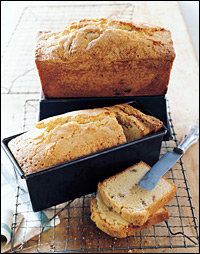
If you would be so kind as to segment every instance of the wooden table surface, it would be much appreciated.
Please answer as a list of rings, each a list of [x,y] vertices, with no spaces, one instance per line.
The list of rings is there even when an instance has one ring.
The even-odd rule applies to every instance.
[[[167,96],[169,100],[173,121],[178,138],[179,139],[185,134],[190,126],[198,119],[199,109],[199,82],[198,63],[194,53],[188,33],[179,9],[178,3],[174,1],[158,2],[151,1],[137,2],[131,2],[135,5],[133,21],[152,24],[162,26],[171,30],[176,56],[171,75],[168,93]],[[2,138],[16,133],[22,130],[24,103],[27,98],[38,98],[38,94],[2,94],[2,131],[1,129]],[[196,207],[196,217],[199,213],[199,195],[198,191],[199,187],[199,144],[195,144],[184,156],[183,159],[190,188],[194,207]],[[172,250],[161,250],[164,252],[180,252],[179,248]],[[189,252],[197,253],[198,252],[197,248],[193,248],[189,250]],[[181,252],[187,252],[188,250],[181,250]],[[151,252],[158,252],[156,249]],[[116,7],[114,11],[115,13],[117,11]]]

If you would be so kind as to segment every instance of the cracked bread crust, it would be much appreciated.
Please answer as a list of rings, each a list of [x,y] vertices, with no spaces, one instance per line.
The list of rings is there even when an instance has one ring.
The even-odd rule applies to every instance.
[[[172,64],[175,57],[170,32],[164,28],[143,26],[120,21],[103,19],[86,19],[68,25],[62,32],[40,32],[38,38],[35,56],[35,60],[41,81],[44,94],[47,97],[74,97],[123,96],[146,95],[162,95],[166,93]]]
[[[113,113],[105,109],[92,109],[90,110],[82,110],[68,113],[46,119],[37,123],[34,129],[23,134],[10,141],[8,145],[11,151],[25,174],[33,173],[53,166],[62,163],[90,154],[127,142],[121,126],[118,123]]]
[[[98,184],[98,191],[103,201],[108,207],[112,209],[116,212],[121,215],[122,218],[135,225],[140,226],[144,224],[148,219],[152,215],[159,209],[163,207],[167,203],[175,196],[176,190],[176,186],[170,183],[166,179],[161,179],[157,186],[151,191],[147,191],[140,188],[137,185],[139,181],[143,176],[150,168],[146,163],[141,162],[109,178]]]
[[[75,111],[60,115],[48,118],[37,123],[36,124],[34,129],[25,133],[10,141],[8,145],[11,151],[25,174],[29,174],[66,162],[103,150],[113,147],[134,139],[142,137],[152,131],[148,128],[148,133],[139,132],[138,136],[128,135],[124,130],[124,126],[118,121],[114,107],[100,108],[88,110],[83,110]],[[142,122],[142,119],[136,118],[137,124],[129,117],[128,121],[131,126],[136,125],[135,130],[141,125],[146,128],[147,124]],[[120,113],[129,116],[120,109],[119,109]],[[125,105],[122,107],[126,108],[126,106],[130,107],[129,105]],[[119,107],[120,105],[115,106]]]
[[[167,209],[165,208],[161,208],[150,217],[148,218],[147,222],[143,225],[139,227],[140,226],[135,226],[132,224],[122,219],[119,215],[112,211],[110,211],[104,204],[104,211],[100,210],[99,211],[98,202],[96,198],[91,199],[91,220],[95,222],[96,226],[104,232],[113,237],[121,238],[125,238],[125,237],[134,235],[136,231],[142,231],[140,230],[146,229],[152,226],[165,220],[169,219],[169,214]],[[110,220],[109,222],[109,217],[114,215],[112,214],[115,213],[114,216],[115,216],[115,220]]]

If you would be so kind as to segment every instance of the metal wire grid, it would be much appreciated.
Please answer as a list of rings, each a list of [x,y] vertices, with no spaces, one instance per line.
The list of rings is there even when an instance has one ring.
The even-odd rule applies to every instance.
[[[177,185],[177,193],[175,198],[166,206],[169,210],[170,214],[170,218],[167,226],[164,222],[154,226],[151,229],[136,233],[135,237],[129,237],[125,239],[118,239],[110,237],[96,228],[95,224],[90,220],[90,200],[94,194],[82,197],[73,201],[70,205],[65,207],[65,209],[61,209],[57,206],[48,209],[54,210],[54,215],[59,214],[61,223],[55,227],[51,227],[47,232],[43,232],[42,225],[40,227],[40,234],[27,243],[23,243],[17,248],[11,250],[14,252],[25,252],[30,251],[43,252],[120,252],[130,252],[135,249],[154,249],[171,248],[186,248],[198,246],[198,228],[197,219],[194,213],[195,209],[192,204],[192,199],[186,176],[186,172],[182,160],[176,163],[174,168],[168,172],[167,177]],[[24,129],[29,129],[34,124],[37,114],[38,100],[27,100],[25,104],[24,125]],[[169,111],[169,118],[173,136],[173,140],[162,142],[161,155],[171,150],[177,145],[177,141],[171,117],[171,113]],[[19,206],[23,204],[18,202],[23,192],[18,187],[16,198],[16,210],[13,223],[13,230],[15,233],[16,227],[16,219],[18,214]],[[28,205],[27,208],[27,213],[31,212]],[[27,227],[30,221],[27,219],[26,223]],[[15,234],[13,234],[13,244],[15,240]]]
[[[104,3],[100,4],[90,4],[59,6],[46,6],[28,7],[24,9],[7,46],[4,50],[2,57],[2,93],[7,94],[22,94],[24,93],[39,94],[40,86],[39,78],[35,67],[34,56],[35,42],[38,31],[61,30],[69,23],[73,21],[77,21],[83,18],[98,18],[103,17],[127,20],[128,21],[132,20],[132,18],[134,11],[134,5],[127,3],[115,3],[113,4]]]

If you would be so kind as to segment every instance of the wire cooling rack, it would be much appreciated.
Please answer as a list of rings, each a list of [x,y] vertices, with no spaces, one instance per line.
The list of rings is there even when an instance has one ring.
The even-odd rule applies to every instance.
[[[192,199],[186,176],[186,172],[182,160],[179,160],[173,168],[166,176],[169,179],[177,186],[177,192],[175,198],[166,206],[170,213],[170,219],[166,222],[155,225],[150,229],[137,232],[135,236],[129,237],[125,239],[119,239],[113,238],[100,231],[90,219],[90,202],[94,194],[89,195],[76,199],[62,209],[57,206],[50,208],[54,212],[53,221],[58,214],[61,221],[59,225],[50,227],[48,231],[44,232],[42,224],[40,224],[40,231],[38,235],[26,243],[25,242],[11,251],[16,252],[59,252],[89,252],[93,253],[98,252],[133,252],[144,249],[157,251],[168,248],[172,250],[175,248],[188,248],[198,246],[198,228],[197,219],[194,213],[195,209],[192,204]],[[31,99],[25,102],[24,121],[24,130],[31,128],[37,117],[39,101]],[[161,155],[173,149],[177,144],[176,136],[170,113],[169,111],[169,118],[173,136],[173,140],[162,142]],[[16,210],[13,223],[13,230],[15,233],[18,213],[20,207],[23,203],[20,198],[23,193],[18,186],[16,198]],[[26,220],[27,229],[30,222],[28,218]],[[13,245],[15,241],[13,233]],[[30,203],[27,207],[31,207]],[[27,209],[27,213],[31,212]]]

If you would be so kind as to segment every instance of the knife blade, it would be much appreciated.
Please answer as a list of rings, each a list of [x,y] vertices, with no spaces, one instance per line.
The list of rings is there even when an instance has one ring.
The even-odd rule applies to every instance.
[[[139,182],[139,186],[144,189],[149,191],[155,188],[160,179],[168,170],[172,168],[175,164],[192,144],[196,143],[199,137],[199,126],[197,125],[193,125],[189,132],[178,146],[173,149],[173,151],[169,152],[168,152],[162,156],[158,162],[147,172]]]

